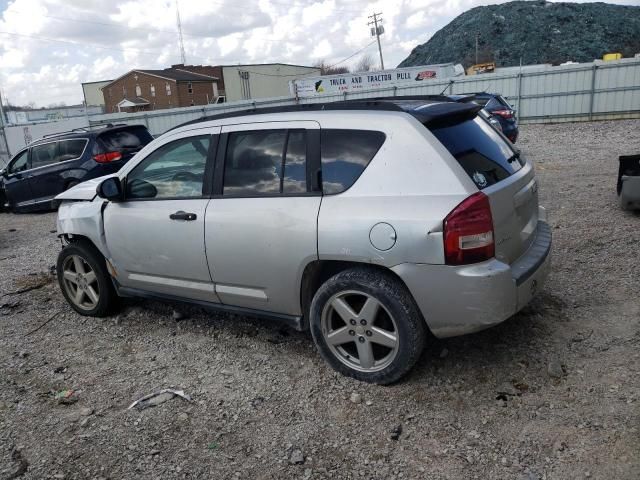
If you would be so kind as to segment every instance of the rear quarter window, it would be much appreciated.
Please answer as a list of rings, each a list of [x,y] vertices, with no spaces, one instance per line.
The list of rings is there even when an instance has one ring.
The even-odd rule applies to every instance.
[[[484,189],[505,179],[522,168],[522,164],[517,154],[487,122],[477,116],[476,118],[451,126],[440,128],[435,128],[431,130],[434,135],[445,147],[458,162],[480,190]]]
[[[332,129],[322,129],[321,134],[322,185],[324,194],[335,194],[343,192],[353,185],[376,154],[384,142],[386,137],[383,132],[362,130]]]

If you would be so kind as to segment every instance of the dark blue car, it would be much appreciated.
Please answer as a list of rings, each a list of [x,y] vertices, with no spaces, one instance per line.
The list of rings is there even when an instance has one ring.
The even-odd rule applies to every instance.
[[[449,97],[459,102],[472,102],[482,106],[484,111],[493,119],[499,121],[503,133],[512,143],[516,143],[519,133],[516,112],[503,96],[499,94],[480,92],[482,93],[474,93],[451,95]]]
[[[53,200],[56,195],[83,181],[117,172],[124,164],[153,139],[145,126],[139,125],[110,125],[97,130],[79,130],[45,137],[31,144],[18,152],[1,172],[0,187],[0,206],[15,212],[25,212],[41,210],[49,210],[55,207]]]

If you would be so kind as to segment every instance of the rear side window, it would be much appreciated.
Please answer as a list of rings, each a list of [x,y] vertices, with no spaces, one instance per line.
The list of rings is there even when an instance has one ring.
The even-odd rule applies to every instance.
[[[306,193],[307,189],[306,174],[306,134],[304,130],[283,130],[262,130],[235,132],[229,134],[225,160],[223,191],[223,195],[232,196],[252,196]]]
[[[63,140],[59,141],[58,146],[58,153],[56,161],[60,162],[78,158],[81,157],[84,151],[87,141],[86,139],[75,139],[71,140]]]
[[[488,187],[508,177],[522,168],[519,158],[511,148],[489,124],[480,118],[476,118],[451,126],[430,130],[459,163],[480,190]]]
[[[35,168],[42,167],[56,162],[57,142],[53,142],[32,147],[31,156],[31,168]]]
[[[139,150],[153,140],[153,138],[145,127],[129,127],[131,128],[126,128],[108,131],[99,135],[99,137],[107,151],[116,151]]]
[[[386,138],[384,133],[377,131],[330,129],[322,129],[321,134],[321,154],[323,194],[335,194],[343,192],[352,186],[379,150]]]

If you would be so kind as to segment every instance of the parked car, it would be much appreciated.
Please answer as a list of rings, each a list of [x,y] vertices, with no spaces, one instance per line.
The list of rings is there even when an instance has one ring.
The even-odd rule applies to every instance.
[[[640,210],[640,153],[633,155],[624,155],[619,157],[619,167],[617,181],[617,192],[621,207],[628,210]]]
[[[82,315],[101,316],[113,311],[120,295],[189,302],[206,307],[282,321],[297,330],[310,330],[321,356],[337,371],[367,382],[392,383],[406,374],[420,357],[428,329],[439,338],[475,332],[502,322],[525,306],[542,286],[548,271],[551,234],[542,208],[538,206],[538,186],[532,165],[477,114],[481,107],[437,97],[394,98],[284,107],[214,116],[175,129],[153,141],[115,175],[86,182],[56,197],[63,201],[58,212],[58,234],[66,245],[58,257],[57,270],[61,291],[71,306]]]
[[[44,137],[18,152],[1,172],[0,196],[1,206],[16,212],[47,210],[54,208],[52,201],[56,195],[84,181],[116,172],[139,151],[154,139],[143,125],[111,125],[97,130],[80,129],[73,131]]]
[[[454,95],[449,95],[450,98],[459,102],[471,102],[482,106],[488,116],[488,120],[492,123],[499,122],[501,130],[504,134],[512,143],[516,143],[519,132],[517,119],[515,110],[513,108],[502,95],[482,92],[480,93],[474,93]]]

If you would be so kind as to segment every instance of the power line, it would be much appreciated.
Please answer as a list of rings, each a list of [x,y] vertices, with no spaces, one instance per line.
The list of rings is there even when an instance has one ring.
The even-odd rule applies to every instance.
[[[51,42],[69,44],[79,46],[89,46],[95,48],[106,50],[120,51],[123,52],[132,51],[147,55],[152,55],[157,57],[157,55],[165,52],[155,51],[148,51],[125,47],[126,48],[109,47],[90,43],[82,42],[83,43],[66,40],[52,39],[50,38],[24,34],[20,34],[13,32],[0,31],[0,34],[19,37],[35,39],[37,40]]]
[[[347,57],[341,60],[340,61],[326,67],[328,69],[333,67],[350,59],[365,50],[369,47],[375,43],[375,41],[373,41],[367,45],[366,46]]]
[[[40,16],[60,21],[68,21],[86,24],[92,24],[127,30],[127,31],[136,30],[144,31],[154,33],[162,33],[171,35],[175,35],[177,31],[137,26],[133,28],[128,26],[112,22],[107,22],[60,16],[44,14],[40,14]],[[214,39],[218,37],[212,35],[198,34],[183,32],[183,36],[197,38]],[[15,13],[27,15],[31,15],[31,12],[12,9],[10,13]],[[280,43],[282,40],[261,38],[261,41],[276,43]],[[247,31],[238,31],[223,36],[232,35],[238,33],[243,34]],[[246,7],[242,7],[238,5],[232,5],[230,6],[241,8],[246,11]],[[339,12],[328,17],[329,18],[339,15]],[[257,28],[264,28],[262,27],[254,27]],[[224,5],[222,3],[217,4]]]

